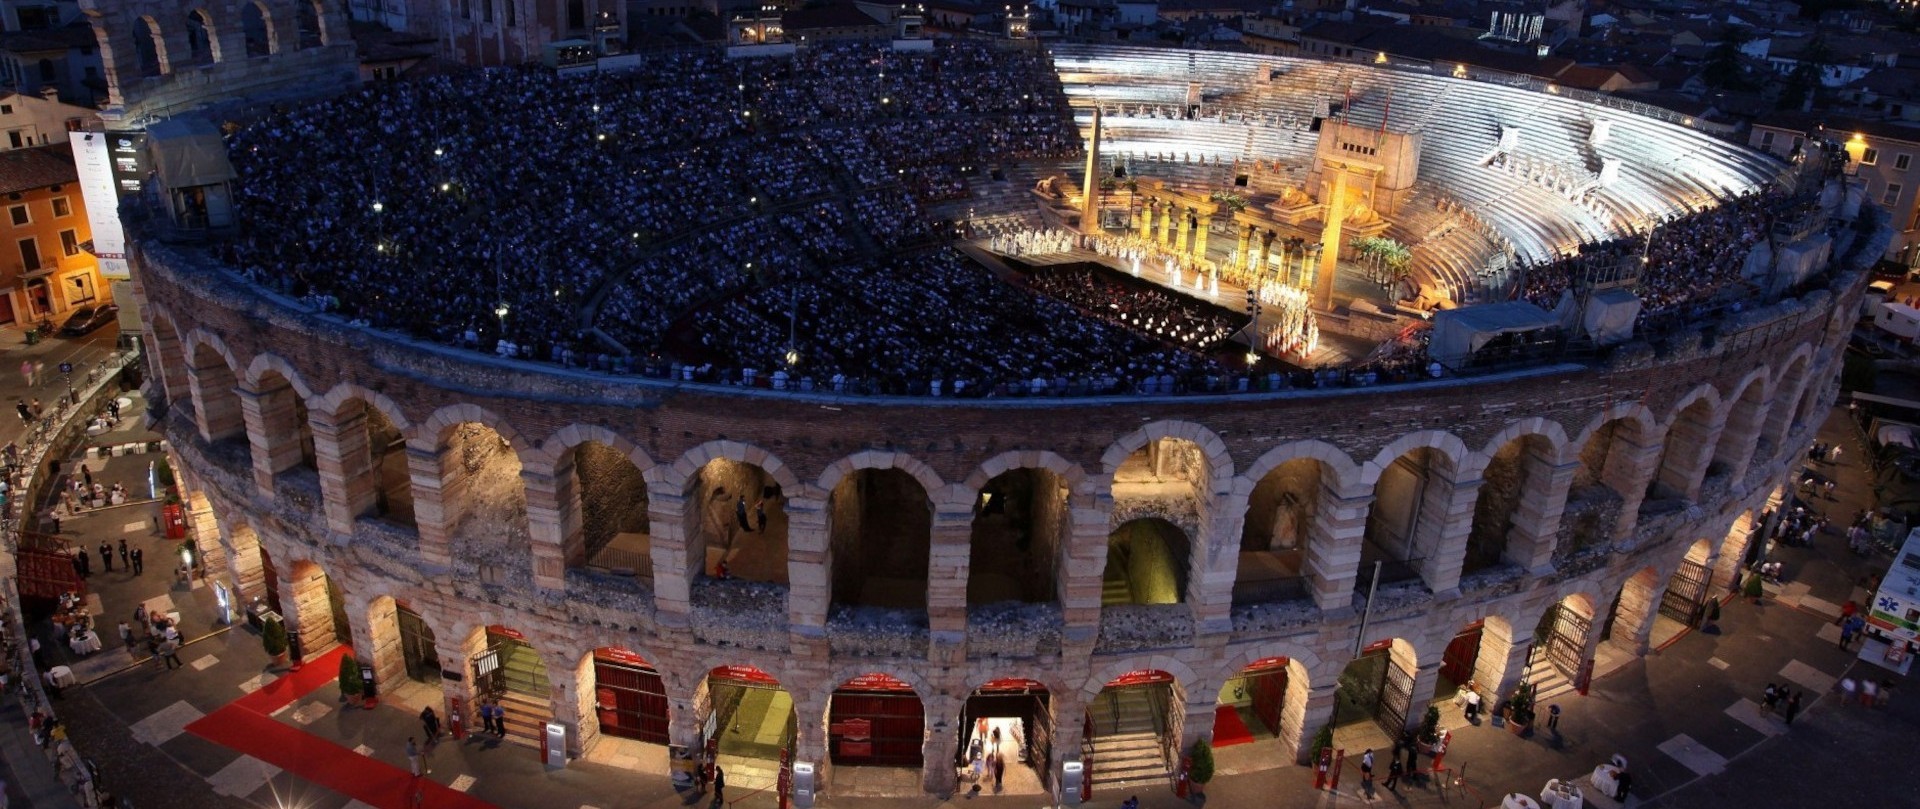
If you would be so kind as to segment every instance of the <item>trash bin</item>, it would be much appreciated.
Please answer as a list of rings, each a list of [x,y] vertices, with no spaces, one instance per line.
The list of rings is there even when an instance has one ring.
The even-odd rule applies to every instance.
[[[40,335],[37,329],[28,329],[25,334],[25,341],[27,345],[35,345],[41,340]]]

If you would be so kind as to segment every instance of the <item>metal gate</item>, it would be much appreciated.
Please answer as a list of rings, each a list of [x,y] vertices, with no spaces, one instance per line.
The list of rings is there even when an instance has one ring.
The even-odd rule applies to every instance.
[[[1695,620],[1707,594],[1709,575],[1705,564],[1684,559],[1669,582],[1659,607],[1659,614],[1690,626]]]
[[[499,647],[490,647],[473,658],[473,668],[476,687],[480,693],[490,696],[504,692],[504,672],[501,666]]]
[[[1410,707],[1414,681],[1413,676],[1388,657],[1385,661],[1385,669],[1374,719],[1391,738],[1398,740],[1407,728],[1407,713]]]
[[[412,679],[427,683],[437,683],[442,677],[433,632],[419,615],[404,607],[398,607],[396,612],[403,658],[408,676]]]
[[[1591,626],[1591,618],[1581,614],[1562,603],[1555,606],[1550,630],[1546,639],[1545,656],[1549,662],[1564,675],[1570,679],[1575,677],[1580,667],[1585,648],[1585,638]]]

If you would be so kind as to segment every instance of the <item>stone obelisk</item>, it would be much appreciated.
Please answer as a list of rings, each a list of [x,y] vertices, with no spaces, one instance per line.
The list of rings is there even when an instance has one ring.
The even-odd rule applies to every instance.
[[[1093,112],[1092,133],[1089,142],[1082,186],[1083,196],[1080,225],[1083,233],[1096,236],[1102,232],[1099,221],[1100,199],[1100,183],[1101,179],[1098,175],[1102,122],[1102,112],[1100,107],[1096,105]]]

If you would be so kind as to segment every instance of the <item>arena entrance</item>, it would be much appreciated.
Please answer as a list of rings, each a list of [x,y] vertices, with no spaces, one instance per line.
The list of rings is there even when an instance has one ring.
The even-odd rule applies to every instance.
[[[1186,534],[1172,523],[1156,518],[1143,518],[1124,523],[1109,534],[1107,559],[1103,574],[1102,606],[1122,605],[1173,604],[1182,603],[1186,582],[1190,549]]]
[[[752,666],[721,666],[708,672],[704,700],[696,696],[696,710],[705,714],[700,717],[700,742],[708,760],[725,768],[729,786],[741,792],[776,786],[790,767],[797,729],[793,700],[774,677]]]
[[[604,647],[593,651],[595,709],[601,732],[607,735],[662,745],[669,744],[668,703],[663,678],[650,663],[638,654],[623,648]]]
[[[923,747],[925,740],[925,715],[921,700],[909,684],[885,673],[868,673],[845,682],[831,694],[827,713],[827,739],[829,759],[834,766],[834,782],[845,792],[864,787],[884,786],[888,792],[917,789],[922,782]]]
[[[1712,574],[1708,565],[1711,549],[1706,539],[1695,542],[1670,578],[1660,602],[1650,641],[1655,648],[1662,646],[1689,628],[1698,624],[1704,614]]]
[[[1176,706],[1184,707],[1184,694],[1173,674],[1158,670],[1135,670],[1110,681],[1087,707],[1081,752],[1090,784],[1099,787],[1166,782],[1179,741],[1172,717]]]
[[[441,681],[441,669],[433,632],[421,616],[414,612],[403,602],[396,602],[396,621],[398,626],[402,657],[407,675],[411,679],[425,684],[436,685]]]
[[[485,629],[485,649],[473,658],[473,668],[479,697],[496,700],[505,711],[508,736],[521,743],[538,745],[546,723],[551,717],[552,694],[544,661],[519,631],[493,624]]]
[[[1536,659],[1544,659],[1551,669],[1570,681],[1575,680],[1584,658],[1586,639],[1592,623],[1592,614],[1581,596],[1570,596],[1556,604],[1544,613],[1534,633]]]
[[[1408,725],[1416,665],[1411,644],[1393,639],[1377,642],[1369,646],[1343,670],[1338,683],[1334,724],[1337,732],[1356,740],[1343,746],[1353,749],[1383,746],[1376,743],[1375,727],[1389,742],[1399,739]]]
[[[303,560],[295,563],[292,570],[291,593],[295,615],[293,625],[298,631],[294,639],[296,659],[315,657],[341,643],[351,644],[351,624],[344,607],[344,597],[323,569],[314,562]]]
[[[1484,627],[1484,619],[1469,624],[1451,641],[1444,651],[1435,696],[1435,702],[1453,697],[1461,688],[1474,680],[1476,667],[1481,648],[1482,634]]]
[[[1272,657],[1256,661],[1225,681],[1219,692],[1214,725],[1214,747],[1220,747],[1278,738],[1281,733],[1288,683],[1289,657]]]
[[[981,784],[983,792],[992,789],[990,755],[997,753],[1005,763],[1000,794],[1024,795],[1049,793],[1052,739],[1054,730],[1048,690],[1042,683],[1032,680],[1012,678],[990,681],[974,691],[965,702],[959,726],[959,739],[955,763],[962,773],[961,781]]]

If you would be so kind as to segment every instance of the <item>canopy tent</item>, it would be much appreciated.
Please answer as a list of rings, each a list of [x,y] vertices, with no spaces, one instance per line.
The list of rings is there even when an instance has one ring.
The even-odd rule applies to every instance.
[[[1429,352],[1433,358],[1450,367],[1460,367],[1477,351],[1499,335],[1532,331],[1556,327],[1560,323],[1552,314],[1531,303],[1523,302],[1505,302],[1470,306],[1436,312]]]
[[[1625,288],[1615,288],[1594,293],[1590,299],[1581,324],[1582,331],[1600,345],[1609,345],[1629,339],[1642,309],[1642,301],[1634,294]]]
[[[212,122],[197,117],[181,117],[158,122],[149,127],[147,145],[153,166],[162,185],[170,190],[224,183],[236,177],[219,131]]]

